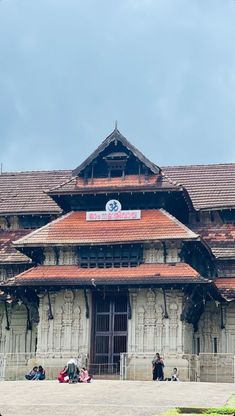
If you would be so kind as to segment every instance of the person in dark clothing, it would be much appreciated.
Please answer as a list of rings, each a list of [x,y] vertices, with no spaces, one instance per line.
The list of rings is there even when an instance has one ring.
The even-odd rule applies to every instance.
[[[30,372],[25,375],[25,378],[28,380],[33,380],[38,371],[38,367],[36,365]]]
[[[67,366],[67,372],[69,379],[69,383],[70,383],[78,382],[79,375],[79,371],[80,372],[75,359],[72,359],[68,361]]]
[[[153,381],[160,380],[158,381],[163,381],[164,379],[164,374],[163,370],[164,366],[164,363],[159,353],[156,353],[156,354],[153,360],[152,361],[153,380]]]

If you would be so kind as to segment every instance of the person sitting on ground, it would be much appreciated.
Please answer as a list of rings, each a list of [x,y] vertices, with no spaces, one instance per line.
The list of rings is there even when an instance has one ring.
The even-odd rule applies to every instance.
[[[37,374],[38,368],[37,366],[34,366],[32,370],[28,373],[25,375],[25,378],[28,380],[33,380],[36,374]]]
[[[80,371],[80,373],[78,381],[81,383],[90,383],[91,381],[91,377],[88,372],[86,368],[84,366]]]
[[[67,366],[67,371],[69,379],[69,383],[76,383],[78,381],[79,375],[79,369],[78,367],[75,359],[72,359],[68,361]]]
[[[173,368],[173,371],[171,379],[173,381],[179,381],[179,377],[177,368]]]
[[[38,369],[35,375],[32,379],[33,380],[44,380],[45,378],[45,371],[41,365],[39,365]]]
[[[59,373],[58,380],[61,383],[67,383],[69,382],[69,378],[67,370],[67,366],[65,366],[63,370]]]

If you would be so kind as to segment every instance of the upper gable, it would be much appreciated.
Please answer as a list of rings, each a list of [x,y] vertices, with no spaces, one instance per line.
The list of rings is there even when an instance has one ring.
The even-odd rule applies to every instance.
[[[95,177],[93,178],[112,177],[123,177],[127,175],[139,174],[152,175],[157,175],[161,172],[160,168],[150,161],[137,149],[123,136],[117,128],[116,128],[101,144],[82,164],[73,171],[73,176],[79,176],[84,178]]]

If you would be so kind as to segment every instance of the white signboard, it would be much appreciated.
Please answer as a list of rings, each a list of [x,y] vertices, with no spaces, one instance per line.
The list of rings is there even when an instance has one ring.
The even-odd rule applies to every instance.
[[[106,207],[106,211],[100,211],[86,212],[86,220],[89,221],[103,221],[124,220],[134,220],[141,219],[141,211],[139,210],[122,210],[121,203],[117,200],[111,200],[107,202]]]
[[[90,212],[86,212],[86,220],[89,221],[98,221],[119,220],[136,220],[141,218],[141,211],[139,210],[121,210],[123,211],[116,212],[98,211]]]

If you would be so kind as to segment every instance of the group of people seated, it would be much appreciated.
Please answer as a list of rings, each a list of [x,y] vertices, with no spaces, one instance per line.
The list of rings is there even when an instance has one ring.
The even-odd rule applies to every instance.
[[[59,372],[58,381],[61,383],[78,383],[76,382],[83,383],[90,383],[91,381],[91,377],[85,367],[79,370],[79,369],[75,360],[71,359],[60,373]]]
[[[88,370],[84,367],[80,369],[78,367],[77,363],[75,359],[70,359],[64,369],[59,373],[58,377],[58,381],[61,383],[90,383],[91,381],[91,376],[89,375]],[[34,366],[32,370],[24,376],[28,380],[44,380],[46,376],[45,371],[41,365],[37,366]]]
[[[28,380],[44,380],[46,376],[45,375],[45,371],[41,365],[33,367],[33,368],[30,372],[25,375],[25,378]]]

